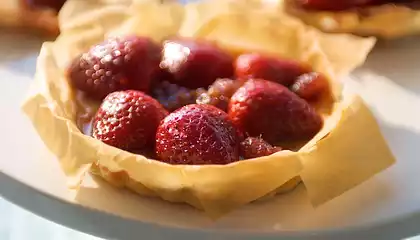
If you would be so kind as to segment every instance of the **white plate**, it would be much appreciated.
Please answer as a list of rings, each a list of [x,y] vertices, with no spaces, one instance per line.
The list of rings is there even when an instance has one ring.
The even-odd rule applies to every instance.
[[[103,237],[126,239],[138,238],[147,239],[278,239],[278,237],[327,239],[339,236],[344,239],[355,239],[366,238],[395,239],[420,233],[420,193],[416,184],[420,181],[420,87],[420,73],[418,66],[420,59],[420,46],[415,46],[419,39],[410,39],[381,45],[376,48],[365,65],[354,73],[352,80],[347,80],[346,85],[349,89],[358,91],[373,109],[392,150],[398,160],[397,164],[356,188],[316,209],[312,208],[307,201],[302,186],[290,194],[279,196],[267,202],[249,205],[232,213],[216,222],[212,222],[198,212],[186,206],[170,204],[159,200],[137,197],[126,191],[120,191],[100,182],[101,188],[86,190],[79,194],[78,201],[94,208],[100,209],[104,207],[103,199],[111,199],[115,204],[107,211],[118,212],[126,218],[86,208],[70,202],[74,200],[65,185],[65,179],[54,157],[48,153],[27,119],[21,112],[19,107],[28,89],[35,67],[36,50],[40,45],[39,41],[24,37],[12,37],[1,33],[0,50],[7,59],[0,60],[0,107],[2,118],[0,125],[2,157],[0,159],[0,193],[7,199],[40,215],[67,226]],[[124,206],[137,205],[136,212],[128,212]],[[134,216],[142,221],[130,220]]]

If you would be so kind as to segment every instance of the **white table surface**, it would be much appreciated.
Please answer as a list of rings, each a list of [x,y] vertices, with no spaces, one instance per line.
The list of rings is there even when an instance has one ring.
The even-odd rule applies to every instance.
[[[0,239],[5,240],[45,240],[102,240],[99,238],[75,231],[65,227],[46,220],[27,211],[0,198],[0,211],[1,215],[0,220]]]

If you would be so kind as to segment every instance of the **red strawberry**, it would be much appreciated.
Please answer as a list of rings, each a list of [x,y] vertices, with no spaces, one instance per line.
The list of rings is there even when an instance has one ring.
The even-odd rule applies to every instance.
[[[237,161],[239,160],[239,144],[240,140],[237,131],[229,119],[227,114],[214,106],[202,104],[192,104],[183,107],[172,113],[163,120],[158,128],[156,136],[156,153],[160,160],[172,164],[192,164],[196,165],[203,164],[225,164]]]
[[[202,40],[182,39],[174,39],[165,42],[163,48],[163,57],[160,66],[172,74],[172,79],[168,79],[178,85],[193,89],[203,87],[207,87],[213,83],[218,78],[228,78],[233,76],[233,58],[227,53],[211,42],[207,42]]]
[[[267,80],[271,81],[287,86],[291,85],[295,81],[297,77],[305,73],[312,71],[311,67],[299,62],[292,60],[282,59],[269,56],[266,56],[254,53],[249,54],[245,54],[241,55],[236,59],[235,64],[235,73],[237,78],[242,79],[258,78]]]
[[[268,143],[264,140],[261,138],[251,137],[249,137],[240,143],[240,154],[243,158],[248,159],[262,157],[270,155],[274,153],[283,150],[279,147],[275,147]]]
[[[311,72],[311,73],[304,74],[298,77],[296,81],[290,88],[292,91],[302,98],[307,99],[311,99],[315,98],[320,95],[325,91],[327,91],[329,87],[329,84],[327,79],[323,74],[315,72]]]
[[[93,98],[102,99],[111,92],[130,89],[143,91],[148,93],[152,77],[158,71],[161,54],[161,47],[148,38],[133,36],[127,37],[118,37],[109,39],[93,47],[87,52],[73,60],[68,70],[68,75],[71,83],[75,88],[80,90]]]
[[[118,148],[129,151],[136,151],[146,149],[154,146],[155,134],[160,121],[169,113],[153,98],[140,91],[130,90],[125,91],[120,91],[111,93],[105,98],[95,116],[93,122],[93,137],[105,143]]]
[[[265,80],[255,79],[249,79],[232,97],[229,106],[228,114],[231,119],[240,129],[252,136],[260,136],[271,144],[274,144],[280,141],[295,140],[303,140],[314,136],[322,127],[323,121],[320,115],[304,100],[300,98],[285,87],[279,84]]]

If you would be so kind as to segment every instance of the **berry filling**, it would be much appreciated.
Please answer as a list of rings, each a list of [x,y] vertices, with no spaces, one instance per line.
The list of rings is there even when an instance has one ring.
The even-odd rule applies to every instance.
[[[243,83],[243,82],[239,80],[225,79],[218,79],[209,87],[208,91],[204,92],[197,96],[196,103],[199,104],[207,104],[212,105],[226,112],[227,112],[230,99],[232,96]]]
[[[84,128],[90,123],[89,130],[83,132],[109,145],[134,153],[144,155],[169,164],[188,164],[192,165],[215,164],[226,164],[246,159],[268,156],[284,149],[297,149],[317,134],[323,126],[323,120],[313,102],[326,94],[330,96],[328,79],[305,64],[297,61],[252,53],[245,53],[235,58],[228,52],[218,47],[215,43],[199,40],[179,38],[167,40],[160,44],[146,37],[127,36],[109,39],[95,46],[72,61],[67,70],[68,81],[75,91],[78,110],[77,120],[80,128]]]

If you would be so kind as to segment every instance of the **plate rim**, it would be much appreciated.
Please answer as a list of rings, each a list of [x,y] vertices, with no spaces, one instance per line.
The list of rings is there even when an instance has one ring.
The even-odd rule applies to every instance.
[[[133,235],[133,229],[138,233],[152,234],[147,239],[165,239],[165,236],[173,238],[175,236],[184,239],[193,239],[198,238],[202,240],[213,239],[227,239],[231,240],[238,239],[244,240],[253,239],[277,239],[281,238],[294,239],[365,239],[366,237],[378,239],[400,239],[414,236],[420,233],[420,211],[411,213],[388,219],[383,219],[370,224],[326,229],[295,231],[288,230],[282,231],[269,231],[265,232],[253,231],[223,230],[213,228],[205,229],[192,229],[161,225],[154,223],[149,223],[127,218],[103,211],[67,201],[59,197],[26,184],[15,178],[1,171],[0,172],[0,196],[12,203],[32,213],[48,220],[67,227],[77,231],[104,238],[130,239]],[[68,217],[62,218],[63,211]],[[105,223],[96,224],[103,221]],[[104,228],[104,224],[108,225]]]

